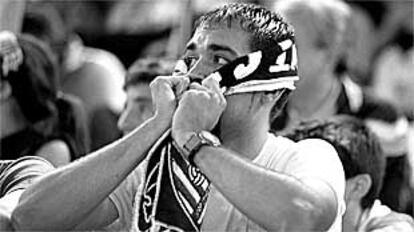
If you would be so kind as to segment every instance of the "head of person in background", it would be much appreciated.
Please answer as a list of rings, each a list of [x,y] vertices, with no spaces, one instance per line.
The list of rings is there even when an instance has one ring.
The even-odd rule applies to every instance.
[[[47,1],[45,2],[33,2],[28,5],[23,19],[22,32],[32,35],[41,40],[50,46],[57,57],[60,71],[59,88],[64,92],[75,96],[81,99],[87,112],[88,116],[92,121],[96,110],[103,108],[115,114],[119,114],[125,101],[125,96],[122,89],[125,72],[125,68],[116,55],[104,49],[86,46],[81,38],[70,26],[65,23],[62,16],[53,4]],[[116,126],[116,122],[111,122],[111,126]],[[91,134],[92,139],[96,134]]]
[[[127,95],[127,99],[124,108],[118,121],[118,127],[124,135],[128,133],[140,125],[148,119],[153,116],[154,112],[154,105],[153,105],[150,87],[150,82],[154,80],[158,76],[169,76],[174,70],[176,60],[165,58],[142,58],[135,61],[129,68],[126,73],[124,89]]]
[[[55,165],[61,165],[70,162],[70,147],[64,141],[53,136],[59,121],[59,111],[56,104],[57,98],[57,80],[58,76],[56,60],[48,47],[40,41],[31,36],[25,35],[18,36],[6,31],[0,32],[0,37],[1,77],[0,83],[1,96],[0,106],[1,120],[1,128],[2,148],[1,153],[2,159],[15,159],[21,156],[28,155],[36,155],[43,156]],[[13,136],[19,134],[19,136]]]
[[[23,17],[22,26],[22,32],[33,36],[39,39],[44,42],[50,46],[57,57],[59,65],[63,63],[66,55],[69,41],[70,37],[66,26],[62,18],[59,14],[57,10],[51,5],[47,3],[35,2],[30,2],[27,6]]]
[[[350,13],[349,7],[340,0],[333,0],[329,1],[319,0],[312,1],[302,0],[279,0],[274,3],[273,10],[280,13],[286,20],[292,24],[295,30],[295,35],[298,52],[299,74],[301,78],[298,82],[297,87],[290,98],[286,111],[289,119],[284,126],[278,125],[271,125],[277,130],[279,130],[303,120],[323,118],[336,113],[336,101],[341,89],[341,83],[335,72],[338,63],[342,56],[344,47],[344,37],[346,30],[347,23]]]
[[[341,115],[337,115],[325,120],[314,120],[302,122],[296,127],[289,131],[284,135],[295,141],[312,138],[322,139],[333,145],[337,152],[344,168],[346,180],[345,197],[346,207],[346,211],[343,217],[342,228],[344,232],[363,231],[372,231],[376,229],[392,229],[389,231],[413,231],[414,227],[413,221],[411,217],[407,215],[394,212],[389,208],[381,203],[378,199],[384,176],[386,160],[379,143],[378,139],[364,123],[363,121],[351,116]]]
[[[77,137],[84,138],[86,152],[90,149],[94,150],[101,147],[118,138],[121,135],[117,128],[117,120],[125,101],[126,96],[122,88],[124,84],[125,68],[118,58],[110,52],[103,49],[89,47],[84,44],[82,40],[65,21],[53,2],[49,1],[43,2],[32,2],[27,5],[25,14],[23,20],[22,31],[32,35],[46,43],[50,46],[58,58],[59,70],[61,75],[59,77],[59,89],[66,95],[76,99],[81,104],[72,104],[77,111],[75,122],[82,125],[77,127],[82,129],[75,131]],[[107,126],[102,127],[103,124]]]
[[[340,0],[333,0],[329,1],[319,0],[310,1],[302,0],[281,0],[275,2],[273,9],[278,12],[295,27],[296,43],[298,48],[299,64],[299,74],[302,78],[299,82],[298,91],[302,84],[304,88],[308,86],[316,86],[321,83],[322,78],[331,78],[344,48],[343,46],[347,24],[350,14],[350,10],[348,6]]]

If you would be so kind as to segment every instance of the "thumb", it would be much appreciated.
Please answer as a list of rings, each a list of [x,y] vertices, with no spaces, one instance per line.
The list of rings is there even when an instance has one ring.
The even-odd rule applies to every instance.
[[[206,78],[202,81],[202,85],[210,90],[219,94],[223,94],[225,90],[225,88],[220,88],[220,84],[219,84],[222,79],[221,75],[217,72],[215,72],[211,74]]]

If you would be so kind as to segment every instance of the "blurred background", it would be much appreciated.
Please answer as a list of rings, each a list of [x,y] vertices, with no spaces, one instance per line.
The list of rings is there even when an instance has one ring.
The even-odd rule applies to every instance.
[[[125,94],[122,88],[126,69],[138,58],[165,56],[173,58],[179,57],[185,43],[190,36],[194,21],[200,14],[218,6],[233,1],[213,0],[206,1],[200,0],[1,0],[0,5],[0,29],[32,34],[49,44],[59,60],[61,67],[60,87],[63,91],[77,96],[84,102],[91,130],[92,149],[96,149],[119,136],[115,125],[110,124],[105,128],[93,125],[93,118],[108,118],[103,120],[115,121],[125,104]],[[346,64],[353,80],[367,90],[384,99],[391,102],[403,112],[412,123],[414,116],[414,85],[413,48],[413,0],[392,0],[376,1],[349,0],[345,2],[352,7],[352,25],[348,32],[351,38],[346,51]],[[275,1],[265,0],[244,1],[271,7]],[[100,65],[88,69],[83,66],[83,61]],[[78,76],[101,76],[85,81]],[[99,138],[106,133],[109,138]]]

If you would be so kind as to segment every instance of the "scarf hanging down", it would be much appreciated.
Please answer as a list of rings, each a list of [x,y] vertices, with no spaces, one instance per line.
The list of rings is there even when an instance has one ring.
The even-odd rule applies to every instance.
[[[200,231],[205,212],[210,182],[206,176],[196,167],[190,164],[175,143],[171,135],[170,129],[154,144],[148,155],[149,157],[142,194],[139,201],[138,216],[138,230],[143,231]],[[279,43],[278,49],[272,52],[260,50],[234,60],[211,74],[225,90],[223,94],[228,95],[241,93],[271,91],[282,89],[295,90],[294,82],[299,79],[297,75],[297,62],[296,49],[292,40],[286,40]],[[189,69],[183,61],[178,61],[176,71],[186,73]]]

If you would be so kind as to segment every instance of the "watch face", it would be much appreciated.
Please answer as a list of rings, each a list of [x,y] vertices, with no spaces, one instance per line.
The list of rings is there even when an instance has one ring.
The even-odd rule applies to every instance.
[[[199,134],[201,138],[202,137],[205,140],[209,141],[211,144],[211,145],[215,146],[219,146],[221,144],[219,139],[214,135],[209,132],[205,131],[201,131]]]

